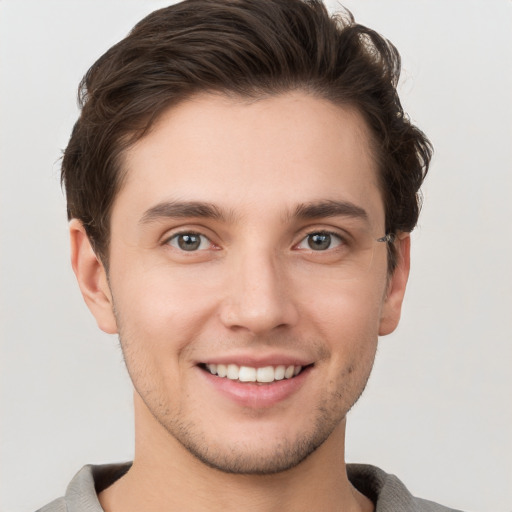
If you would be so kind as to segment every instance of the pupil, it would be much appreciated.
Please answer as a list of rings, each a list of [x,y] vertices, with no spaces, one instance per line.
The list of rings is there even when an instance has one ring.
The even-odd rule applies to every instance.
[[[178,244],[180,248],[186,251],[191,251],[195,250],[199,247],[200,243],[200,238],[198,235],[190,234],[186,234],[184,235],[179,235],[178,240]]]
[[[324,234],[318,233],[310,236],[308,240],[308,245],[314,250],[324,250],[329,248],[331,241],[331,236],[328,234]]]

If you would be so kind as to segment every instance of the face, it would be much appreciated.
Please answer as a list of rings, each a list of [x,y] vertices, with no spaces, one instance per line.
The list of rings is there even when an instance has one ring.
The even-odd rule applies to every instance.
[[[251,102],[215,95],[200,95],[167,111],[148,135],[128,151],[123,162],[128,175],[112,209],[108,286],[98,287],[104,298],[86,298],[102,329],[119,333],[126,363],[135,388],[141,420],[162,427],[194,456],[226,472],[259,473],[282,471],[298,464],[337,433],[346,414],[364,389],[374,360],[378,334],[386,334],[396,327],[407,274],[401,263],[393,276],[387,276],[386,243],[375,241],[384,234],[384,210],[364,122],[357,113],[304,94],[292,93]],[[80,249],[76,249],[75,268],[80,275]]]

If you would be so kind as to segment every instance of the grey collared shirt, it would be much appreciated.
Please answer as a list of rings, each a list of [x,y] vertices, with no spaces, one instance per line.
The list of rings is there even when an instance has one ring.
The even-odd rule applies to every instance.
[[[413,497],[404,485],[396,476],[388,474],[375,466],[356,464],[347,464],[347,471],[349,479],[356,488],[375,503],[375,512],[461,512],[423,499]],[[131,462],[122,464],[96,465],[86,465],[77,473],[68,486],[65,496],[57,499],[36,512],[104,512],[99,502],[97,494],[109,486],[124,475],[131,466]]]

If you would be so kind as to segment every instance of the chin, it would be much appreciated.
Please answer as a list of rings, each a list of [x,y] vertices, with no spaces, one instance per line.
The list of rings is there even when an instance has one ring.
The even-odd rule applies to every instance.
[[[327,409],[319,407],[316,422],[308,427],[304,427],[302,431],[278,428],[282,432],[272,434],[270,425],[253,425],[252,430],[246,427],[238,432],[232,432],[231,437],[224,428],[216,430],[223,433],[222,439],[210,430],[208,434],[200,429],[197,424],[178,424],[168,425],[166,429],[194,458],[207,466],[227,474],[254,475],[269,475],[283,472],[293,469],[314,454],[334,433],[345,417],[340,410],[337,415],[327,414]]]
[[[184,446],[194,457],[207,466],[227,474],[254,475],[269,475],[287,471],[297,466],[311,455],[323,443],[318,440],[308,438],[294,442],[286,440],[267,449],[247,449],[235,446],[222,450],[216,447],[198,446],[191,444]]]

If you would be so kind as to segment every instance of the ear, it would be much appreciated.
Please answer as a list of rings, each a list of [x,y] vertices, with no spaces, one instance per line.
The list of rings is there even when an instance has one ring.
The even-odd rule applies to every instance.
[[[113,307],[113,303],[105,269],[103,265],[95,253],[88,238],[82,223],[77,219],[72,219],[69,225],[71,252],[71,259],[72,267],[78,282],[83,297],[88,307],[94,316],[100,329],[107,333],[112,334],[117,333],[117,327]]]
[[[397,265],[389,279],[381,314],[379,329],[379,335],[382,336],[392,333],[398,325],[400,319],[402,304],[408,279],[410,268],[410,237],[408,233],[402,233],[395,242],[397,250]]]

